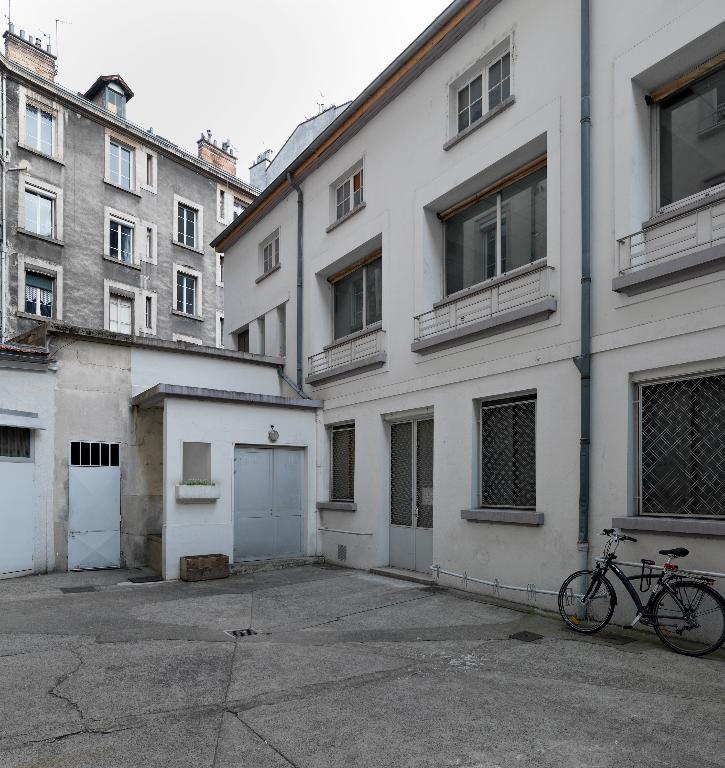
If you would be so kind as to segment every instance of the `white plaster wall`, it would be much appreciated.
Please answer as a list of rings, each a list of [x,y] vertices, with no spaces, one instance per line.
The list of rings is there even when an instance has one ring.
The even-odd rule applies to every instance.
[[[55,567],[55,554],[53,544],[53,516],[54,488],[53,483],[54,451],[55,373],[50,370],[26,370],[2,367],[0,371],[0,404],[3,409],[38,413],[38,422],[44,429],[33,430],[34,462],[32,466],[32,488],[33,572],[40,574]],[[19,466],[11,462],[0,462],[0,474],[3,478],[0,484],[11,481],[13,470]]]
[[[306,554],[315,554],[317,550],[317,530],[315,509],[316,493],[316,419],[314,411],[173,399],[166,399],[164,406],[164,503],[163,548],[164,578],[171,579],[179,578],[179,557],[188,555],[216,553],[227,554],[231,562],[233,555],[233,481],[235,444],[270,445],[267,435],[272,423],[280,434],[276,446],[305,447],[305,497],[306,501],[304,543]],[[220,497],[214,504],[177,504],[175,497],[175,486],[182,478],[182,444],[186,441],[211,443],[211,474],[220,491]]]

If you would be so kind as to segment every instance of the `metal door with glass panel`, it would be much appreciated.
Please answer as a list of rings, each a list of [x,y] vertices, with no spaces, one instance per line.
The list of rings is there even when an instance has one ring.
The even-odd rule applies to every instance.
[[[304,474],[304,455],[301,449],[286,448],[248,447],[239,446],[235,449],[234,504],[234,561],[302,555]]]
[[[433,527],[433,446],[434,424],[433,419],[424,419],[391,424],[390,507],[389,557],[390,566],[427,573],[432,562]]]

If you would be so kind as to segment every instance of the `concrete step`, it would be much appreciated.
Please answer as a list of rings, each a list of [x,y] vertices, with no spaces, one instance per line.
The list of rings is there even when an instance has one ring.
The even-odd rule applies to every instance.
[[[369,570],[370,573],[391,578],[412,582],[429,586],[435,586],[435,580],[430,574],[390,567],[376,567]]]
[[[298,557],[257,560],[253,560],[230,563],[229,569],[231,574],[245,574],[263,571],[275,570],[308,565],[325,563],[323,556],[302,556]]]

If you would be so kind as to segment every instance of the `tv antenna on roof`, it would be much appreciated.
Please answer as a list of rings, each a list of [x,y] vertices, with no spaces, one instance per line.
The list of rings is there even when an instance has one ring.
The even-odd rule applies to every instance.
[[[57,58],[59,55],[58,28],[58,24],[64,24],[71,25],[72,22],[60,19],[55,19],[55,53]]]

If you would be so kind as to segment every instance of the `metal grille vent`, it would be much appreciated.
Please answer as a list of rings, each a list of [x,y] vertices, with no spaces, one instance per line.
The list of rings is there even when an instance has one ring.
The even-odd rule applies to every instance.
[[[432,419],[417,422],[416,441],[416,500],[418,515],[416,526],[420,528],[433,528],[433,447],[434,423]]]
[[[70,466],[119,466],[119,444],[115,443],[111,444],[107,443],[78,441],[70,443]]]
[[[536,464],[535,441],[536,405],[535,398],[504,403],[482,404],[481,415],[481,506],[506,506],[524,508],[536,508]]]
[[[408,526],[412,526],[412,503],[413,493],[412,489],[413,467],[413,422],[391,424],[391,475],[390,479],[391,495],[391,524]]]
[[[354,501],[355,447],[355,425],[333,426],[331,437],[331,476],[331,500],[338,501]]]
[[[725,512],[725,376],[717,375],[641,386],[641,448],[641,514],[647,514],[724,516]]]
[[[249,627],[244,629],[230,630],[225,630],[224,633],[230,636],[235,638],[252,636],[257,634],[257,632]]]
[[[347,558],[347,545],[339,544],[337,548],[337,559],[341,562],[345,562]]]

